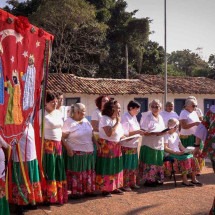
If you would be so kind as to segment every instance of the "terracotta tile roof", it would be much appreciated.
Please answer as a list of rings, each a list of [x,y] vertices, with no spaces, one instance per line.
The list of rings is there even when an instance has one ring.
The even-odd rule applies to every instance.
[[[138,79],[117,79],[95,78],[86,78],[74,76],[73,74],[64,74],[50,73],[48,79],[48,84],[47,88],[50,90],[57,91],[61,91],[64,93],[70,93],[93,94],[105,94],[109,95],[124,94],[144,94],[159,93],[163,93],[163,90],[156,87],[150,84],[149,85],[145,83]]]
[[[189,94],[215,94],[215,80],[204,77],[184,77],[168,76],[167,85],[167,89],[168,93]],[[158,76],[152,75],[140,75],[139,78],[147,85],[152,86],[156,86],[157,88],[164,89],[164,76],[156,75]]]

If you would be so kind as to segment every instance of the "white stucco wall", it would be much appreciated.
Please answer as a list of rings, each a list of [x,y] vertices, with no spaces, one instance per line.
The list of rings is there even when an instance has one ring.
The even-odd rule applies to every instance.
[[[148,100],[149,102],[153,100],[154,99],[160,99],[162,102],[163,98],[162,99],[163,95],[161,94],[155,94],[139,95],[134,94],[130,95],[111,95],[108,97],[115,98],[121,105],[121,112],[123,113],[127,111],[127,105],[130,100],[134,100],[134,98],[148,98]],[[94,95],[78,94],[74,94],[66,93],[68,94],[64,94],[64,101],[66,98],[79,97],[81,98],[81,103],[85,104],[87,108],[86,113],[87,116],[91,116],[91,113],[96,109],[95,100],[98,96],[99,95]]]
[[[113,95],[109,96],[112,98],[112,97],[116,99],[121,105],[121,112],[123,113],[127,111],[127,105],[129,101],[134,99],[135,98],[148,98],[148,102],[150,103],[153,99],[159,99],[162,103],[164,108],[164,95],[162,94],[148,94],[144,95],[138,94],[140,95],[133,94],[131,95]],[[86,112],[86,116],[91,116],[91,114],[95,109],[96,108],[95,103],[95,99],[99,96],[97,95],[77,94],[66,93],[68,94],[64,94],[64,101],[66,98],[79,97],[81,98],[81,103],[85,104],[87,108]],[[215,99],[215,95],[207,95],[193,94],[197,99],[198,103],[198,107],[204,112],[204,99]],[[173,101],[174,103],[174,99],[185,99],[192,94],[168,94],[167,97],[167,101]]]
[[[198,106],[204,113],[204,99],[215,99],[215,95],[213,94],[202,94],[204,95],[200,94],[169,94],[167,95],[168,99],[166,100],[171,101],[175,102],[174,101],[174,99],[186,99],[187,97],[193,95],[191,96],[195,96],[198,102]]]

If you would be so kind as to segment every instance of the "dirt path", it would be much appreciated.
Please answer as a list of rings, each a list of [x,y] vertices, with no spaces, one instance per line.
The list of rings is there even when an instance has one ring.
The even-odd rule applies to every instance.
[[[203,187],[187,188],[181,186],[180,176],[177,176],[177,186],[175,189],[173,182],[168,180],[162,186],[154,188],[144,187],[136,192],[126,192],[124,196],[115,195],[111,198],[106,198],[101,196],[81,199],[82,200],[70,200],[69,203],[62,206],[40,207],[38,210],[25,212],[25,215],[43,215],[48,214],[65,215],[69,214],[76,215],[82,215],[86,214],[93,215],[115,215],[113,214],[122,215],[134,215],[138,214],[149,215],[190,215],[188,214],[197,215],[207,215],[212,205],[212,202],[215,195],[215,176],[209,163],[206,163],[203,173],[198,179],[205,184]]]

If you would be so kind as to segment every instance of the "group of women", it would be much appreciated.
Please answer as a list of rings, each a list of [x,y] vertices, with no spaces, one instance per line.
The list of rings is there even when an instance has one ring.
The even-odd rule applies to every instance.
[[[106,96],[99,96],[96,100],[97,109],[92,114],[91,123],[85,118],[86,108],[84,104],[78,103],[71,105],[70,116],[64,121],[62,116],[60,104],[62,101],[61,94],[57,94],[48,91],[46,94],[46,102],[44,116],[40,121],[40,125],[44,127],[44,133],[40,134],[44,137],[43,145],[43,156],[42,167],[45,178],[45,186],[41,186],[38,170],[39,169],[35,151],[35,141],[32,130],[33,128],[30,123],[22,142],[27,138],[33,146],[29,148],[29,158],[27,162],[29,187],[16,184],[24,180],[18,165],[14,164],[14,181],[20,175],[20,180],[14,182],[13,198],[12,202],[20,206],[29,204],[34,205],[42,202],[48,205],[52,203],[62,204],[68,202],[68,196],[72,198],[82,198],[84,195],[93,196],[99,192],[106,197],[110,197],[114,194],[122,195],[125,191],[129,191],[140,188],[140,185],[153,186],[162,185],[164,180],[164,169],[163,160],[166,153],[175,160],[174,166],[182,175],[182,186],[202,186],[202,183],[197,180],[196,175],[199,170],[199,160],[191,154],[187,154],[185,148],[190,145],[195,147],[194,155],[201,155],[200,142],[201,136],[196,139],[195,135],[197,127],[201,122],[196,110],[197,102],[195,97],[190,97],[186,100],[184,108],[179,117],[173,110],[173,103],[167,102],[164,113],[160,113],[162,106],[160,101],[155,99],[149,104],[150,111],[143,115],[139,124],[136,117],[140,110],[140,104],[134,101],[130,101],[127,106],[127,112],[120,117],[121,107],[117,101]],[[213,113],[208,113],[202,122],[209,134],[209,138],[205,138],[205,155],[208,148],[214,165],[214,144],[210,143],[213,136],[210,131],[210,122],[214,122],[213,118],[215,111],[209,110]],[[138,158],[138,145],[142,136],[142,142]],[[0,202],[6,205],[6,200],[0,196]],[[3,147],[8,147],[1,138],[0,143]],[[3,183],[4,174],[0,180],[0,188]],[[191,174],[191,183],[187,178],[187,174]],[[23,210],[17,210],[18,214],[22,214]],[[67,153],[62,153],[64,148]],[[14,156],[15,162],[19,162]]]

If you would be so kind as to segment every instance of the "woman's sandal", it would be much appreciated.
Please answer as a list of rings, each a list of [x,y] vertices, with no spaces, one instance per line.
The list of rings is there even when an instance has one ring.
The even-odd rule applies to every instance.
[[[120,189],[122,189],[122,190],[127,192],[131,192],[133,190],[129,187],[124,187]]]
[[[124,192],[123,191],[119,189],[114,189],[116,190],[112,191],[112,194],[124,195]]]
[[[102,194],[104,197],[112,197],[112,194],[109,192],[103,191]]]
[[[195,182],[191,181],[192,184],[198,186],[203,186],[203,183],[199,182],[200,181]]]
[[[188,183],[190,184],[187,184],[183,182],[182,181],[182,185],[185,186],[190,187],[194,187],[194,184]]]

